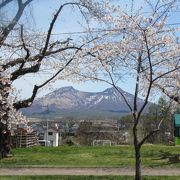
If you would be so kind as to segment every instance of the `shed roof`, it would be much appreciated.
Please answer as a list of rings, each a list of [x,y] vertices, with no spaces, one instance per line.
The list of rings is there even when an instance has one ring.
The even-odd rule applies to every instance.
[[[180,127],[180,114],[175,114],[175,127]]]

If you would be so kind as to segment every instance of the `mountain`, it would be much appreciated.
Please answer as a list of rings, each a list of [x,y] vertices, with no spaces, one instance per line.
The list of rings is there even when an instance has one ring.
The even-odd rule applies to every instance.
[[[80,114],[90,112],[90,114],[95,113],[93,114],[98,113],[102,115],[104,113],[108,114],[109,113],[124,113],[128,114],[129,110],[126,104],[123,99],[123,98],[115,88],[109,88],[101,92],[87,92],[79,91],[75,89],[71,86],[67,87],[64,87],[57,90],[46,95],[45,96],[34,101],[33,105],[29,108],[25,109],[24,113],[29,114],[42,114],[46,112],[46,106],[48,105],[49,112],[51,112],[51,114],[60,113],[60,112],[68,115],[72,114],[72,112]],[[126,97],[128,101],[131,105],[133,102],[134,97],[133,95],[126,92],[119,88],[119,89]],[[143,100],[139,99],[138,100],[138,106],[142,106]]]

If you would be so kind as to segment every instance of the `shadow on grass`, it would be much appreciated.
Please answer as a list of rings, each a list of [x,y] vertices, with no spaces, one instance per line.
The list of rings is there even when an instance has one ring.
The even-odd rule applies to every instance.
[[[159,153],[160,155],[158,156],[160,157],[153,160],[165,160],[166,158],[167,162],[167,165],[173,164],[180,163],[180,154],[175,154],[173,153],[160,150]]]

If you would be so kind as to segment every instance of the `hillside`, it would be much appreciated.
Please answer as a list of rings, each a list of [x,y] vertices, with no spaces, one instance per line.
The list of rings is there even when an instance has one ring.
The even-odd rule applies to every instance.
[[[117,92],[117,90],[113,88],[109,88],[101,92],[85,92],[74,89],[72,86],[68,86],[70,87],[65,87],[61,88],[42,97],[35,100],[33,104],[30,108],[24,109],[25,114],[31,115],[33,114],[40,115],[48,113],[52,116],[56,116],[59,114],[61,116],[81,116],[85,117],[86,115],[89,116],[115,116],[129,113],[129,110],[121,95]],[[134,96],[120,89],[126,97],[129,103],[133,105],[133,102]],[[139,99],[138,100],[138,106],[142,106],[143,100]],[[47,107],[45,106],[48,106],[48,112],[47,111]]]

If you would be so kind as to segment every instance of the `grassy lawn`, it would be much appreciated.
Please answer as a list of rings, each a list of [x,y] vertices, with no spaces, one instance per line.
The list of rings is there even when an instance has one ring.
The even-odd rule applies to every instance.
[[[124,179],[128,180],[132,180],[135,178],[131,176],[0,176],[1,180],[124,180]],[[180,179],[180,176],[145,176],[141,179],[146,180],[175,180]]]
[[[104,147],[100,146],[96,147],[87,147],[64,146],[60,147],[36,147],[20,149],[15,149],[11,152],[15,155],[11,158],[0,159],[0,167],[134,167],[134,151],[132,146],[114,146],[110,147],[108,146]],[[168,146],[147,145],[142,148],[142,167],[180,167],[180,163],[173,163],[169,162],[169,159],[165,157],[174,154],[179,154],[180,147]]]

